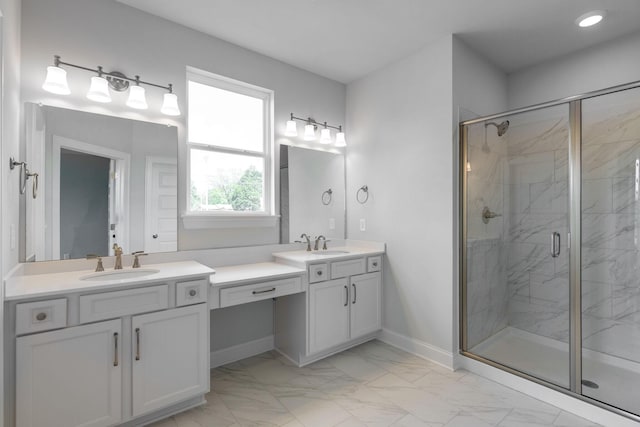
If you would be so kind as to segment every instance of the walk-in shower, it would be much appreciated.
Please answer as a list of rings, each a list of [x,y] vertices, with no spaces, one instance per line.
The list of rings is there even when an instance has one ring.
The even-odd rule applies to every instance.
[[[574,395],[638,420],[640,415],[640,82],[516,111],[460,123],[461,279],[461,351],[465,355]]]

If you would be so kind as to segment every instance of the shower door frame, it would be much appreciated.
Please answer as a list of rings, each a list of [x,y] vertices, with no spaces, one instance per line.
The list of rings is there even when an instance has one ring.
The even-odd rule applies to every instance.
[[[460,236],[459,243],[459,354],[473,359],[555,390],[636,421],[640,421],[640,416],[589,397],[582,394],[582,340],[581,231],[581,160],[582,100],[610,94],[640,87],[640,81],[629,83],[543,103],[464,121],[459,123],[459,163],[458,167],[459,179],[459,224]],[[539,110],[560,105],[569,105],[569,155],[568,159],[569,173],[569,236],[568,240],[569,260],[569,324],[570,330],[569,347],[570,369],[570,388],[565,388],[526,373],[475,354],[468,351],[467,332],[467,244],[467,188],[468,184],[466,168],[468,160],[467,142],[469,125],[503,118],[516,114]]]

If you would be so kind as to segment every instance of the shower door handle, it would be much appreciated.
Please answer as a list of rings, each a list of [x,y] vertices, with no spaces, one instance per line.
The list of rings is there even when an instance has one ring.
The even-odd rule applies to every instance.
[[[551,235],[551,255],[554,259],[560,255],[560,245],[561,247],[560,238],[560,234],[557,232],[553,232]]]

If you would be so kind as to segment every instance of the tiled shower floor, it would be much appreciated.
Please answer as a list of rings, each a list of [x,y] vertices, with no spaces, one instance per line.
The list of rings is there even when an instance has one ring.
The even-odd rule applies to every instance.
[[[596,425],[553,406],[463,370],[454,372],[377,341],[372,341],[303,368],[297,368],[276,352],[269,352],[212,370],[211,384],[213,389],[207,396],[207,404],[154,424],[153,427],[281,426],[293,427],[308,426],[328,427],[339,426],[444,426],[452,427],[517,426],[590,426]]]

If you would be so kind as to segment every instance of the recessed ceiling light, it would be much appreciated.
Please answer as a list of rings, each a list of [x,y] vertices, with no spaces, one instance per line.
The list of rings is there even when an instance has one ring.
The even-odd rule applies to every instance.
[[[583,28],[592,26],[602,21],[605,15],[604,11],[599,10],[597,11],[593,11],[586,13],[582,15],[576,19],[576,23],[579,27],[583,27]]]

